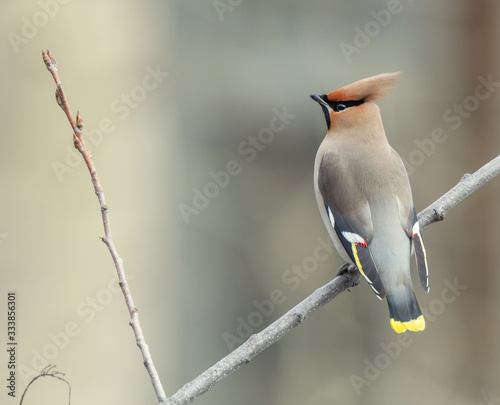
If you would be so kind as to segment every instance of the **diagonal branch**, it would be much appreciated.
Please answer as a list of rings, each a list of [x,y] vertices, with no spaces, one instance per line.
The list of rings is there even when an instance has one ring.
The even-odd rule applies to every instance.
[[[108,248],[113,260],[118,276],[119,283],[131,318],[130,324],[134,332],[137,344],[141,352],[145,366],[149,374],[159,402],[164,401],[166,398],[160,379],[155,367],[139,321],[138,310],[135,305],[126,279],[123,262],[117,251],[112,238],[109,219],[108,208],[104,197],[104,193],[93,162],[91,154],[85,144],[82,133],[83,121],[78,111],[74,119],[59,77],[56,62],[50,51],[42,51],[43,59],[56,84],[56,101],[65,113],[73,130],[73,139],[75,148],[81,153],[84,160],[90,173],[95,192],[99,201],[101,211],[104,230],[104,237],[101,238]]]
[[[457,205],[468,196],[492,179],[496,176],[500,174],[500,154],[472,174],[465,174],[456,186],[449,191],[428,207],[418,214],[418,218],[420,227],[424,227],[435,222],[442,221],[448,211]]]
[[[212,388],[215,384],[247,363],[258,354],[279,340],[315,311],[349,288],[359,284],[360,275],[357,269],[346,264],[340,270],[338,275],[332,281],[320,288],[262,331],[253,335],[243,344],[192,381],[186,384],[177,392],[166,400],[162,405],[177,405],[189,403]],[[421,228],[444,219],[447,212],[491,179],[500,174],[500,156],[498,156],[474,173],[464,175],[458,184],[440,198],[425,209],[418,215]]]
[[[192,381],[186,384],[176,393],[161,405],[176,405],[189,403],[206,392],[218,382],[244,365],[257,355],[273,344],[277,342],[285,335],[300,324],[305,319],[315,311],[349,288],[355,286],[359,283],[361,275],[355,267],[348,265],[343,265],[339,271],[338,276],[324,286],[319,288],[309,296],[281,317],[259,333],[253,335],[243,344]]]

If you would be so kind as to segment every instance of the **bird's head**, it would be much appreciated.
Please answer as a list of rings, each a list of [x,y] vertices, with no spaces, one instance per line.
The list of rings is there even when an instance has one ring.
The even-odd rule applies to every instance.
[[[372,101],[380,99],[397,83],[401,75],[401,72],[386,73],[363,79],[327,94],[312,94],[311,98],[320,104],[324,113],[328,129],[328,131],[344,128],[350,128],[367,125],[375,118],[380,118],[380,113],[378,107]]]

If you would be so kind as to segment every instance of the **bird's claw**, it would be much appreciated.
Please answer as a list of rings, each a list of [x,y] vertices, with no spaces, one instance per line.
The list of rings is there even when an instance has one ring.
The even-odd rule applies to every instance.
[[[345,276],[349,279],[349,283],[351,287],[357,286],[359,284],[361,277],[361,275],[359,271],[354,265],[347,263],[346,263],[340,267],[338,271],[337,276],[341,276],[341,275]]]

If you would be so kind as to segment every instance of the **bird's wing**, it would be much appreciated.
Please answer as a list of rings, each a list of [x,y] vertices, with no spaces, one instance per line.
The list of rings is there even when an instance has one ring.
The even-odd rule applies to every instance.
[[[385,297],[385,289],[381,281],[377,267],[370,252],[369,245],[373,235],[373,226],[369,204],[359,188],[355,186],[353,174],[339,155],[333,152],[324,153],[319,166],[318,181],[318,189],[324,204],[325,216],[329,221],[347,254],[368,282],[371,288],[380,299]]]
[[[395,188],[399,191],[397,194],[397,201],[399,209],[399,215],[402,227],[413,243],[416,259],[419,277],[422,286],[425,291],[429,293],[429,286],[428,269],[426,251],[424,246],[416,213],[413,203],[407,173],[403,163],[397,152],[393,151],[393,155],[397,160],[399,165],[400,171],[398,178],[405,182],[401,186]]]
[[[425,247],[424,246],[422,237],[420,232],[420,228],[416,212],[414,207],[411,207],[410,213],[404,218],[400,217],[406,226],[404,226],[404,230],[413,243],[416,259],[419,278],[421,285],[426,292],[429,292],[429,288],[428,267]],[[398,205],[400,202],[398,198]]]

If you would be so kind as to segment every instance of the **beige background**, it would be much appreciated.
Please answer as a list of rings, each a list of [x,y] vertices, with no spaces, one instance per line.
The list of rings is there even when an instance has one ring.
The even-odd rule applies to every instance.
[[[403,82],[380,104],[389,141],[413,167],[411,179],[417,209],[423,209],[455,184],[465,172],[472,172],[500,153],[500,87],[493,87],[487,98],[476,105],[474,99],[479,76],[500,82],[500,3],[493,1],[374,1],[370,2],[236,1],[70,1],[66,3],[29,1],[1,3],[0,211],[1,309],[5,314],[7,290],[18,292],[18,396],[25,387],[30,373],[42,364],[44,352],[73,385],[73,403],[153,404],[156,400],[133,338],[122,297],[117,294],[112,262],[98,236],[103,234],[99,210],[85,166],[72,158],[71,128],[54,100],[54,85],[41,60],[41,48],[53,50],[73,111],[80,110],[94,142],[93,154],[110,209],[114,238],[125,265],[150,347],[167,393],[171,394],[229,352],[223,333],[237,334],[238,318],[246,320],[256,308],[252,301],[266,301],[277,288],[285,298],[279,305],[254,328],[257,332],[334,277],[343,260],[335,253],[297,284],[286,283],[291,271],[312,256],[320,238],[328,238],[314,200],[312,177],[314,155],[326,131],[321,109],[307,95],[328,92],[364,77],[388,71],[404,70]],[[409,335],[410,343],[385,364],[382,346],[398,340],[389,325],[387,305],[378,301],[365,282],[318,311],[304,324],[196,401],[200,404],[443,404],[487,404],[500,396],[499,212],[499,179],[494,180],[453,210],[444,222],[424,229],[431,274],[431,291],[427,296],[416,284],[419,303],[436,315],[424,333]],[[202,190],[212,179],[208,173],[223,170],[229,161],[237,161],[241,170],[187,225],[178,208],[181,203],[193,205],[193,189]],[[257,135],[284,106],[295,116],[249,163],[240,144]],[[66,388],[58,381],[38,380],[25,403],[66,404]],[[365,366],[374,362],[385,368],[357,394],[350,376],[365,378]],[[154,90],[141,88],[148,68],[170,73]],[[341,49],[362,39],[359,30],[371,33],[348,58]],[[434,128],[443,128],[447,141],[429,146]],[[457,296],[444,289],[453,280],[467,288]],[[466,101],[470,107],[459,124],[454,107]],[[1,315],[0,336],[5,348],[5,316]],[[7,404],[17,404],[1,388],[0,397]],[[0,376],[7,377],[6,357],[1,358]],[[135,106],[124,108],[126,95],[136,98]],[[58,177],[53,166],[68,169]],[[221,18],[215,8],[227,4]],[[427,145],[427,157],[417,142]],[[103,122],[107,133],[96,132]]]

